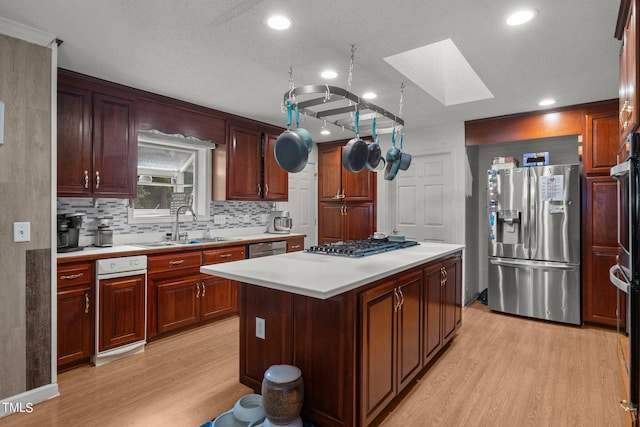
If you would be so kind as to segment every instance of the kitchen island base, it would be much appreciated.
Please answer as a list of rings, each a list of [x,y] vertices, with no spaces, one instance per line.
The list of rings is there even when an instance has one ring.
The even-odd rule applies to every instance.
[[[241,282],[239,289],[240,321],[240,382],[259,393],[265,370],[275,364],[295,365],[302,370],[305,390],[303,418],[323,426],[365,426],[371,423],[384,409],[441,351],[461,325],[462,252],[456,252],[326,299],[322,299]]]

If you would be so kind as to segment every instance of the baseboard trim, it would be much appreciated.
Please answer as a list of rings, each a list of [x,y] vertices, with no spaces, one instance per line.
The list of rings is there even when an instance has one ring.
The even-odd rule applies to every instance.
[[[33,412],[33,405],[50,399],[59,396],[59,391],[57,382],[40,387],[3,399],[0,403],[0,418],[10,415],[17,412]]]

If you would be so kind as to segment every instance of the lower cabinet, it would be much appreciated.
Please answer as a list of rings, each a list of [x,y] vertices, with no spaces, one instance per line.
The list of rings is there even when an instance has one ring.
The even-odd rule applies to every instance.
[[[92,262],[66,264],[59,266],[57,272],[57,366],[60,371],[79,363],[88,362],[94,354],[95,316],[95,302],[94,267]]]
[[[145,339],[145,274],[119,278],[104,279],[99,281],[99,314],[98,347],[100,352],[108,350]]]
[[[421,299],[423,279],[421,270],[401,276],[396,280],[387,282],[361,294],[361,298],[362,328],[360,332],[362,339],[360,376],[362,388],[360,407],[362,412],[361,416],[363,425],[370,423],[405,386],[420,372],[422,367],[421,350]]]
[[[246,258],[246,247],[243,245],[234,247],[184,252],[174,254],[150,256],[148,260],[149,270],[148,280],[147,335],[148,340],[158,335],[201,323],[238,312],[237,293],[237,282],[227,279],[201,274],[199,270],[201,265],[233,261]]]
[[[461,325],[462,258],[460,252],[437,259],[327,299],[320,299],[243,283],[239,283],[240,321],[240,382],[259,394],[264,371],[273,364],[293,364],[302,370],[305,388],[305,400],[301,416],[317,425],[330,426],[368,426],[420,374],[452,338]],[[256,336],[256,318],[264,323],[264,337]]]

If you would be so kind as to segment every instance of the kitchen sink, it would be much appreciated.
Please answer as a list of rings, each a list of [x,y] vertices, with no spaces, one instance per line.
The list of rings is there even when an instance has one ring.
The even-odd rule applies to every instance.
[[[185,244],[185,242],[163,241],[156,241],[158,242],[137,243],[133,245],[145,248],[152,248],[167,247],[180,246]]]
[[[198,238],[190,240],[189,239],[189,244],[199,244],[222,242],[230,242],[239,241],[243,239],[237,238],[226,237],[218,236],[220,237],[204,238]]]
[[[182,246],[191,245],[212,243],[223,242],[233,242],[243,240],[239,238],[227,237],[220,237],[204,238],[196,238],[188,240],[172,241],[161,241],[142,243],[137,243],[133,245],[145,248],[177,247]]]

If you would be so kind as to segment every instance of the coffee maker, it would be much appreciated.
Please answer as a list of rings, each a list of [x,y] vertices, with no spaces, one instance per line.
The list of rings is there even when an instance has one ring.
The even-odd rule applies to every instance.
[[[57,214],[57,252],[71,252],[85,249],[78,245],[79,239],[79,232],[82,225],[83,217],[86,215],[83,213],[75,213],[71,214]]]
[[[113,246],[113,231],[109,225],[112,217],[102,217],[98,219],[99,224],[97,228],[96,241],[95,246],[100,247],[109,247]]]
[[[289,215],[289,211],[285,210],[283,211],[272,211],[269,216],[269,219],[267,225],[267,233],[280,234],[287,234],[291,232],[292,224],[292,220]]]

